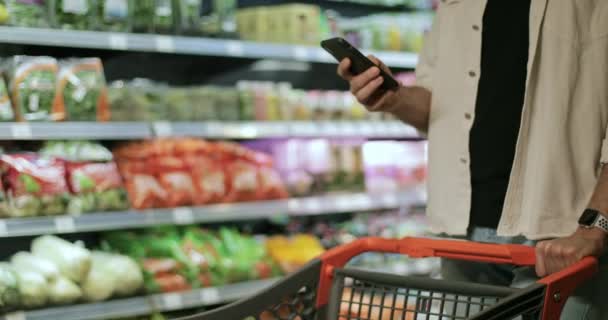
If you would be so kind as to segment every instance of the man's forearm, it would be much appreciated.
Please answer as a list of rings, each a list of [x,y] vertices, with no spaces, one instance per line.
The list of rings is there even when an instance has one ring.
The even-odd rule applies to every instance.
[[[603,213],[608,214],[608,165],[604,165],[601,171],[600,176],[597,183],[593,194],[589,204],[589,208],[595,209]]]
[[[397,98],[392,108],[388,111],[402,121],[413,126],[417,129],[424,132],[428,130],[431,101],[431,92],[425,88],[413,86],[414,87],[401,87],[396,97]]]

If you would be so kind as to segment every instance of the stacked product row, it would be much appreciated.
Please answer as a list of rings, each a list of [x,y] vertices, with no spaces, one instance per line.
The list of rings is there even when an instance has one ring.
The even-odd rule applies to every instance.
[[[328,248],[349,243],[361,236],[381,236],[389,238],[424,235],[426,222],[421,215],[390,214],[360,214],[349,220],[314,222],[303,220],[292,220],[280,234],[252,236],[232,228],[210,230],[195,226],[174,227],[167,226],[137,231],[118,231],[101,234],[97,245],[90,245],[88,250],[81,242],[73,243],[55,236],[42,236],[32,240],[30,251],[21,251],[12,255],[8,262],[0,263],[0,311],[37,308],[52,305],[63,305],[84,302],[94,302],[135,295],[176,292],[208,287],[220,287],[227,284],[278,277],[296,271]],[[374,254],[367,254],[358,257],[349,263],[354,266],[366,268],[386,268],[393,265],[413,264],[415,260],[400,256],[389,256]],[[428,272],[437,266],[430,259],[421,268]]]
[[[245,121],[374,120],[391,119],[390,114],[370,113],[348,92],[312,90],[308,91],[295,89],[288,83],[241,81],[234,87],[204,86],[174,87],[144,79],[137,79],[129,81],[116,81],[107,86],[101,61],[97,58],[71,59],[58,60],[48,57],[15,56],[4,61],[2,71],[4,79],[0,79],[0,121],[144,121]],[[405,84],[412,83],[412,75],[407,73],[396,76]]]
[[[364,141],[354,140],[296,139],[252,142],[241,145],[224,142],[211,142],[200,139],[163,139],[126,143],[117,147],[113,154],[102,145],[84,142],[49,142],[37,153],[8,153],[0,156],[0,167],[2,194],[0,205],[2,217],[24,217],[124,210],[130,207],[137,209],[161,208],[280,199],[295,196],[321,195],[330,192],[392,192],[424,183],[426,177],[425,144],[418,142]]]
[[[382,50],[419,50],[419,43],[424,33],[428,29],[432,16],[425,14],[401,14],[390,16],[383,15],[360,19],[342,17],[334,11],[326,11],[317,5],[295,4],[282,4],[250,7],[243,1],[245,8],[237,8],[237,1],[231,0],[57,0],[27,1],[23,0],[7,0],[0,5],[0,23],[30,27],[51,27],[65,29],[90,30],[104,30],[118,32],[130,32],[197,35],[236,34],[245,40],[305,44],[317,44],[322,39],[334,36],[340,36],[357,34],[364,48]],[[418,7],[430,9],[432,0],[417,0]],[[396,41],[403,44],[396,45]]]

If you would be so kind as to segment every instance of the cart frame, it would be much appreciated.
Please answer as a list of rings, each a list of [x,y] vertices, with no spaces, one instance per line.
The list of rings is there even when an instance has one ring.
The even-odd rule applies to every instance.
[[[358,304],[360,314],[362,304],[368,304],[374,307],[373,302],[365,301],[360,297],[358,302],[340,300],[344,289],[344,277],[355,279],[367,279],[379,286],[388,285],[395,287],[413,288],[417,290],[431,290],[431,300],[434,292],[447,292],[458,298],[459,295],[482,295],[479,313],[469,315],[467,306],[467,318],[438,314],[434,316],[443,319],[498,320],[510,319],[527,314],[535,314],[524,319],[558,320],[568,298],[574,293],[575,289],[595,275],[598,270],[597,258],[587,257],[566,269],[538,280],[535,284],[523,289],[516,289],[476,284],[400,276],[353,269],[344,267],[352,258],[367,252],[403,254],[413,258],[423,258],[436,257],[468,261],[531,267],[535,265],[536,259],[535,248],[528,246],[478,243],[466,241],[437,239],[414,238],[408,237],[397,240],[370,237],[357,240],[349,244],[331,249],[295,273],[286,277],[278,283],[254,296],[211,311],[183,318],[183,320],[223,320],[268,319],[326,320],[347,319],[339,312],[343,303]],[[401,318],[406,319],[405,312],[415,312],[415,314],[427,314],[426,319],[433,319],[416,301],[416,311],[402,310]],[[496,297],[496,303],[483,305],[484,298],[490,296]],[[359,317],[348,319],[365,319],[372,320],[369,314],[367,318]],[[380,316],[386,307],[380,306]],[[281,300],[286,296],[291,296],[290,300]],[[394,310],[390,311],[392,320]]]

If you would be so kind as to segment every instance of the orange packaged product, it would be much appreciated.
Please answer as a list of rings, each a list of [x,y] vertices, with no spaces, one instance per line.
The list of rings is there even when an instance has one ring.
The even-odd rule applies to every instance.
[[[158,168],[158,176],[161,186],[167,191],[168,195],[165,205],[169,207],[188,206],[193,204],[196,197],[196,193],[192,177],[188,168],[184,160],[175,156],[167,155],[165,156],[160,156],[156,158],[156,168]]]
[[[259,200],[261,196],[260,180],[258,174],[258,169],[256,165],[249,162],[238,159],[225,164],[224,168],[227,175],[227,187],[228,191],[224,200],[226,202],[238,202]]]
[[[227,192],[227,178],[223,168],[219,162],[205,155],[194,155],[186,158],[191,169],[192,176],[196,190],[196,195],[194,201],[195,205],[202,205],[222,202],[226,196]]]

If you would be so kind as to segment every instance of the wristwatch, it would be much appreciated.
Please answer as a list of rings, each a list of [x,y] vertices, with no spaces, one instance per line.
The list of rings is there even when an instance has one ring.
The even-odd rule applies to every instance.
[[[602,213],[597,210],[591,209],[586,209],[580,217],[578,222],[581,227],[586,228],[598,228],[602,230],[608,234],[608,219]]]

